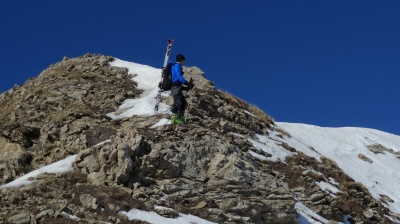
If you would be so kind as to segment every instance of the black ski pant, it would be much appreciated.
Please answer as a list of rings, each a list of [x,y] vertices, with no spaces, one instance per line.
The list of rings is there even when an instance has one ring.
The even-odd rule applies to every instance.
[[[173,106],[172,104],[171,112],[179,115],[184,116],[185,110],[187,106],[187,102],[184,96],[182,91],[183,87],[181,86],[173,86],[171,89],[171,93],[173,97],[174,101]]]

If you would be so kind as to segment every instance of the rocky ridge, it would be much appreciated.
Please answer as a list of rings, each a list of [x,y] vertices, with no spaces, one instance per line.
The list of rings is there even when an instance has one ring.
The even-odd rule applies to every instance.
[[[4,184],[30,171],[77,153],[73,171],[62,174],[44,174],[36,177],[32,184],[17,188],[0,188],[0,223],[145,223],[137,220],[129,221],[121,212],[135,208],[156,212],[165,217],[177,217],[179,213],[189,213],[217,223],[297,223],[296,202],[300,202],[334,223],[343,220],[343,214],[351,215],[350,221],[354,223],[391,223],[386,216],[396,217],[371,196],[365,187],[351,179],[332,161],[326,158],[319,162],[297,151],[284,141],[291,136],[275,126],[273,120],[257,108],[227,93],[218,90],[209,80],[205,79],[202,71],[195,67],[185,68],[185,76],[193,78],[197,88],[190,96],[191,105],[188,115],[189,124],[183,125],[165,125],[152,128],[154,124],[168,115],[145,117],[136,116],[118,121],[110,120],[105,114],[116,110],[124,99],[138,97],[142,91],[136,88],[137,84],[130,79],[136,74],[129,74],[127,69],[108,66],[114,58],[88,54],[78,58],[66,58],[45,70],[37,77],[0,95],[0,103],[4,109],[0,112],[1,129],[0,140],[0,183]],[[254,158],[249,152],[253,151],[262,154],[247,139],[257,140],[255,134],[269,135],[277,132],[283,148],[294,153],[284,162],[270,162]],[[328,181],[333,178],[341,192],[335,195],[322,191],[316,183],[321,180]],[[170,104],[171,99],[166,98],[162,100]],[[156,209],[161,206],[170,209]]]

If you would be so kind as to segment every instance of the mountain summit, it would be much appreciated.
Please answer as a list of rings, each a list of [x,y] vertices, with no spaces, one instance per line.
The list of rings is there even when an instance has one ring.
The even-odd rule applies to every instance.
[[[198,67],[184,67],[185,76],[194,80],[196,88],[188,94],[190,105],[187,114],[187,124],[169,125],[169,106],[172,102],[168,92],[163,93],[159,111],[154,113],[154,105],[161,76],[160,69],[121,60],[108,56],[88,54],[77,58],[66,58],[45,70],[37,77],[0,95],[0,175],[0,223],[239,223],[400,223],[400,194],[397,187],[400,182],[400,137],[375,130],[359,128],[325,128],[308,125],[276,122],[258,108],[228,93],[218,90]]]

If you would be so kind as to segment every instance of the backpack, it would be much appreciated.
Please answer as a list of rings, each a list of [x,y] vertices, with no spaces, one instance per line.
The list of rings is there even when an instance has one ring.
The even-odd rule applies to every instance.
[[[171,90],[172,86],[172,66],[175,64],[171,62],[170,61],[167,65],[167,66],[162,72],[162,79],[159,85],[159,87],[162,91],[166,91]]]

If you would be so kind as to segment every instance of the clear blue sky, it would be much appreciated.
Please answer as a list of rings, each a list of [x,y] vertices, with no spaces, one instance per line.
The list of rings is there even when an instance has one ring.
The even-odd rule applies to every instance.
[[[73,57],[80,56],[88,52],[109,55],[122,59],[161,68],[163,62],[167,38],[171,37],[176,40],[172,50],[172,56],[182,52],[186,57],[188,66],[195,65],[204,70],[207,78],[215,82],[216,86],[260,107],[277,121],[295,122],[334,127],[345,126],[368,127],[400,135],[399,77],[400,73],[400,1],[395,0],[381,1],[364,0],[354,1],[289,0],[275,1],[264,0],[252,1],[135,1],[74,0],[64,1],[24,1],[2,1],[0,8],[1,93],[17,84],[23,84],[28,77],[35,77],[52,63],[62,60],[63,56]]]

